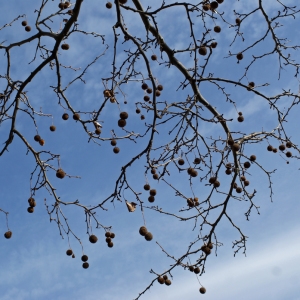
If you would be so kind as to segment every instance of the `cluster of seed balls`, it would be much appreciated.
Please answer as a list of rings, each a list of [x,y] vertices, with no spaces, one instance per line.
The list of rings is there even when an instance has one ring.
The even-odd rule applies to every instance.
[[[145,184],[144,186],[144,190],[149,191],[150,197],[149,195],[148,200],[151,204],[152,203],[155,201],[155,197],[157,193],[156,189],[150,189],[150,185],[149,184]]]
[[[187,169],[187,173],[192,177],[197,177],[198,173],[194,168],[190,167]],[[183,166],[185,163],[184,159],[180,158],[178,161],[178,165]],[[194,160],[194,164],[196,165],[201,163],[201,159],[199,158],[195,158]]]
[[[115,234],[111,232],[106,232],[105,237],[106,235],[106,240],[108,244],[109,247],[113,247],[113,243],[112,242],[107,240],[108,238],[110,239],[115,237]],[[82,267],[85,269],[89,268],[88,257],[87,255],[82,255],[81,259],[83,262]],[[89,241],[94,244],[94,242],[95,244],[98,240],[97,236],[92,234],[92,235],[89,236]],[[66,253],[68,256],[72,256],[72,258],[75,258],[75,254],[73,253],[72,249],[68,249],[66,252]]]
[[[31,196],[28,200],[29,206],[27,209],[27,210],[29,213],[33,213],[34,211],[34,207],[36,206],[36,202],[34,198],[32,197]]]
[[[223,0],[218,0],[216,1],[212,1],[211,3],[207,3],[202,6],[203,10],[203,11],[207,11],[211,10],[213,13],[218,8],[219,4],[223,3],[225,1]],[[204,56],[207,55],[207,45],[204,44],[200,46],[198,51],[200,55]],[[214,27],[214,32],[219,33],[221,32],[221,27],[217,25],[215,26]],[[242,60],[243,59],[243,55],[240,51],[236,56],[236,57],[238,60]],[[236,18],[235,21],[236,25],[239,27],[242,21],[240,18]],[[213,42],[208,46],[215,49],[217,46],[217,42]]]
[[[282,152],[286,150],[286,148],[290,148],[292,147],[292,143],[288,141],[285,145],[283,144],[279,145],[278,149],[282,151]],[[270,145],[268,145],[267,150],[271,152],[272,150],[275,154],[277,152],[277,148]],[[288,150],[285,154],[288,158],[292,157],[292,153],[289,151]]]
[[[162,276],[159,276],[157,279],[160,284],[167,284],[165,285],[170,286],[172,282],[171,281],[166,274]]]
[[[84,254],[85,255],[82,255],[81,259],[83,262],[82,267],[85,269],[89,268],[89,263],[87,262],[88,260],[88,256]],[[69,248],[66,252],[66,253],[68,256],[72,256],[72,258],[75,258],[75,256],[72,250],[70,249]]]
[[[139,230],[140,235],[144,236],[147,241],[151,241],[153,238],[153,236],[151,232],[149,232],[145,226],[141,226]]]
[[[25,31],[30,32],[31,30],[31,28],[28,24],[26,20],[24,20],[24,22],[23,20],[21,24],[23,24],[21,25],[25,27]]]
[[[112,240],[115,236],[116,235],[112,232],[106,232],[105,235],[106,239],[105,240],[107,244],[108,247],[111,248],[112,248],[114,244],[113,244]]]

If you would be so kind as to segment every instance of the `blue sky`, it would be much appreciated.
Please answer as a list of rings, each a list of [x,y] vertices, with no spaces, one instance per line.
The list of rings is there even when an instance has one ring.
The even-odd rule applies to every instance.
[[[90,264],[89,269],[83,270],[81,261],[82,249],[74,237],[60,236],[56,222],[50,222],[44,203],[53,205],[53,199],[44,188],[36,193],[37,208],[33,214],[28,214],[27,209],[30,192],[30,176],[36,161],[16,135],[7,153],[0,158],[1,194],[0,208],[8,212],[9,227],[14,234],[10,240],[2,239],[0,250],[3,258],[0,273],[1,299],[135,299],[155,277],[149,273],[151,269],[160,274],[166,271],[173,262],[161,250],[157,242],[170,254],[178,257],[185,253],[190,241],[195,240],[199,231],[193,231],[194,222],[181,222],[171,217],[145,209],[146,227],[153,233],[154,239],[149,243],[137,233],[143,223],[143,217],[139,208],[133,214],[127,211],[124,200],[135,201],[134,195],[127,189],[121,193],[121,201],[107,202],[105,206],[108,211],[97,209],[97,218],[103,226],[111,226],[116,235],[113,248],[107,248],[103,230],[92,223],[92,232],[98,236],[97,244],[89,244],[84,213],[80,208],[71,205],[61,207],[74,233],[81,239]],[[223,246],[218,248],[217,255],[211,254],[206,263],[206,272],[198,279],[208,292],[200,296],[197,275],[181,268],[174,268],[171,287],[155,283],[141,299],[243,299],[300,299],[300,256],[299,217],[300,209],[298,192],[299,164],[296,157],[287,165],[285,155],[268,153],[266,141],[259,144],[246,145],[245,155],[256,154],[258,162],[268,171],[277,170],[271,177],[273,185],[273,202],[271,202],[268,178],[256,165],[250,166],[250,192],[256,189],[255,203],[260,207],[260,216],[252,211],[249,222],[245,219],[248,203],[231,200],[228,209],[229,214],[248,238],[246,257],[241,253],[233,257],[232,242],[240,236],[225,219],[220,222],[216,231]],[[48,170],[48,175],[62,201],[72,202],[78,199],[83,205],[97,205],[111,194],[122,166],[145,146],[147,139],[137,139],[137,143],[122,139],[117,141],[121,153],[114,155],[110,141],[88,142],[88,137],[80,123],[73,120],[71,114],[68,122],[61,119],[64,109],[58,105],[58,98],[51,87],[56,85],[55,71],[46,68],[26,87],[27,95],[35,109],[53,117],[36,117],[39,134],[47,141],[42,149],[32,138],[36,133],[34,125],[24,113],[19,113],[17,128],[35,149],[49,151],[60,155],[61,166],[69,175],[81,177],[57,179],[53,170]],[[62,82],[63,88],[79,74],[84,67],[98,55],[104,54],[84,75],[85,85],[78,80],[65,92],[76,111],[91,111],[103,103],[103,79],[110,76],[113,44],[112,26],[116,23],[115,9],[107,10],[104,3],[89,3],[84,0],[78,22],[80,29],[105,35],[106,43],[102,44],[102,39],[75,33],[68,38],[70,51],[59,51],[61,64],[82,69],[74,72],[68,68],[62,69]],[[221,83],[236,103],[236,108],[225,100],[223,94],[212,83],[202,82],[200,88],[204,97],[228,119],[232,119],[230,130],[248,133],[263,130],[270,130],[278,125],[276,113],[269,109],[268,103],[256,94],[223,82]],[[262,36],[265,27],[261,15],[254,14],[242,23],[246,41],[239,40],[229,48],[235,31],[218,18],[215,23],[222,26],[222,33],[210,35],[218,41],[206,73],[212,72],[214,77],[236,80],[242,77],[252,54],[258,55],[273,48],[272,40],[267,38],[264,43],[245,53],[242,61],[237,65],[235,57],[224,59],[229,50],[235,53],[247,48],[250,42]],[[297,94],[299,86],[292,67],[285,67],[278,82],[278,57],[269,57],[254,65],[242,82],[255,81],[259,91],[271,96],[288,89]],[[12,0],[8,3],[1,3],[0,27],[25,13],[33,31],[26,33],[21,25],[22,18],[0,32],[0,42],[6,40],[4,45],[24,39],[34,34],[35,4]],[[158,14],[157,19],[162,35],[172,49],[188,47],[189,26],[181,8],[176,7]],[[127,130],[141,134],[145,132],[144,124],[152,121],[152,114],[144,112],[145,122],[135,112],[136,102],[144,102],[140,82],[130,82],[121,86],[127,102],[126,106],[121,93],[117,94],[121,111],[129,111]],[[169,102],[184,101],[191,90],[176,90],[183,78],[174,67],[163,66],[156,62],[150,61],[154,76],[164,87],[160,100]],[[24,80],[41,61],[39,57],[31,64],[37,41],[12,50],[11,76],[16,80]],[[158,190],[155,204],[167,211],[176,212],[187,205],[185,200],[175,196],[174,191],[161,181],[156,182],[148,175],[150,185]],[[107,103],[100,117],[103,127],[102,137],[110,138],[112,128],[120,137],[127,134],[116,126],[120,110],[116,104]],[[128,171],[127,178],[147,204],[147,194],[143,190],[146,159],[141,157]],[[299,107],[294,106],[285,125],[286,132],[295,145],[299,145],[298,123]],[[254,8],[256,3],[235,1],[232,7],[227,0],[219,7],[226,12],[224,16],[234,22],[233,9],[244,13]],[[292,44],[297,42],[299,17],[282,22],[286,25],[278,30],[280,36],[288,37]],[[186,195],[191,195],[188,178],[183,172],[178,174],[172,165],[170,182]],[[125,23],[131,34],[144,36],[144,30],[137,17],[124,10]],[[197,130],[206,138],[223,136],[219,126],[202,122]],[[192,180],[194,193],[203,201],[211,190],[197,179]],[[122,33],[118,45],[117,66],[127,57],[123,49],[135,51],[134,44],[123,44]],[[161,125],[153,147],[161,145],[173,136],[168,135],[169,127]],[[278,2],[263,0],[267,13],[276,14]],[[188,54],[178,54],[178,59],[187,67],[193,67],[193,61]],[[0,143],[6,141],[9,122],[2,122],[0,129]],[[45,15],[56,12],[58,0],[46,4]],[[291,103],[291,99],[284,98],[276,105],[283,110]],[[199,39],[203,36],[200,17],[194,31]],[[5,214],[0,214],[0,225],[3,233],[7,230]],[[53,23],[53,31],[57,32],[63,24],[58,16]],[[246,119],[243,123],[236,122],[237,111],[242,111]],[[160,57],[159,49],[152,47],[146,52],[149,57],[154,53]],[[3,75],[6,67],[5,55],[1,58],[0,70]],[[230,178],[225,176],[222,169],[222,192]],[[65,253],[70,246],[77,258],[68,257]],[[54,44],[48,37],[41,41],[49,47]],[[152,9],[158,8],[162,2],[154,0]],[[222,194],[215,194],[213,202],[224,198]],[[291,50],[293,57],[299,62],[299,53]],[[52,122],[58,129],[54,132],[48,131]],[[213,167],[218,163],[219,156],[214,154]],[[280,143],[270,137],[269,142],[275,146]],[[145,72],[142,61],[136,67]],[[285,4],[296,5],[296,1],[284,1]],[[4,80],[0,79],[0,89],[4,88]],[[299,156],[298,150],[292,149],[293,154]],[[267,81],[271,86],[262,87]],[[212,117],[204,111],[203,116]],[[199,257],[191,256],[193,262]],[[87,126],[92,131],[92,123]],[[57,161],[52,164],[57,169]]]

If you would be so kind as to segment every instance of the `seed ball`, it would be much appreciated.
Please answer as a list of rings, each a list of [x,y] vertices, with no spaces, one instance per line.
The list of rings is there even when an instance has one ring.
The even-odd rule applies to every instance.
[[[244,184],[245,186],[249,186],[250,182],[246,180],[245,179]]]
[[[236,57],[238,60],[242,60],[243,58],[243,54],[242,53],[238,53],[236,56]]]
[[[183,159],[179,159],[178,162],[179,165],[184,165],[185,161]]]
[[[10,231],[8,231],[4,233],[4,237],[7,239],[10,239],[12,235],[12,232]]]
[[[153,93],[152,92],[152,89],[151,88],[147,88],[146,92],[149,94]]]
[[[277,148],[274,148],[272,149],[273,153],[277,153]]]
[[[156,173],[156,169],[154,168],[151,169],[151,174],[155,174]]]
[[[231,163],[227,163],[225,166],[227,169],[231,169],[232,166]]]
[[[137,115],[138,114],[142,111],[141,110],[137,108],[136,111]]]
[[[112,241],[110,237],[108,237],[105,239],[107,243],[111,242]]]
[[[66,174],[62,169],[58,169],[56,173],[56,177],[62,179],[64,178]]]
[[[35,207],[36,205],[36,200],[35,202],[34,197],[33,199],[32,197],[28,199],[29,206],[31,207]]]
[[[146,227],[145,226],[141,226],[139,230],[140,235],[145,236],[147,232],[148,232]]]
[[[193,266],[189,266],[189,270],[192,272],[194,272],[194,267]]]
[[[211,253],[211,249],[209,247],[205,246],[203,250],[203,251],[206,255],[210,255]]]
[[[150,97],[146,95],[145,95],[143,99],[145,100],[143,101],[147,101],[146,102],[150,100]]]
[[[57,128],[53,125],[50,126],[50,131],[54,132],[56,129]]]
[[[287,148],[291,148],[292,147],[292,143],[288,141],[287,143],[286,141],[286,146]]]
[[[250,157],[250,161],[255,161],[256,160],[256,156],[255,155],[251,155]]]
[[[209,183],[212,184],[216,182],[217,178],[216,177],[212,177],[209,179]]]
[[[224,0],[216,0],[219,4],[223,3]]]
[[[226,169],[225,173],[228,175],[230,175],[232,173],[231,169]]]
[[[204,11],[208,11],[210,9],[210,5],[208,4],[204,4],[202,7]]]
[[[206,289],[203,287],[202,286],[199,290],[201,294],[205,294],[206,293]]]
[[[204,46],[200,46],[199,50],[198,51],[200,55],[205,56],[207,53],[207,48]]]
[[[195,169],[192,169],[191,174],[190,173],[191,177],[197,177],[198,173]]]
[[[31,27],[28,25],[25,27],[25,31],[30,32],[31,31]]]
[[[161,91],[163,90],[163,87],[160,83],[157,87],[158,90]]]
[[[209,249],[213,249],[213,245],[210,241],[210,244],[209,242],[207,246]]]
[[[238,183],[234,182],[233,186],[236,190],[237,186],[237,184]]]
[[[238,143],[234,143],[232,146],[232,150],[234,151],[238,151],[240,149],[240,145]]]
[[[107,2],[106,4],[106,8],[111,9],[112,7],[112,3],[111,2]]]
[[[97,236],[93,235],[92,234],[89,238],[89,241],[92,243],[96,243],[98,239]]]
[[[251,165],[249,161],[246,161],[244,164],[245,169],[246,168],[250,168]]]
[[[230,139],[227,141],[227,143],[229,146],[233,146],[234,144],[234,140]]]
[[[151,189],[149,193],[150,193],[151,196],[155,196],[157,193],[158,192],[154,189]]]
[[[42,139],[41,138],[40,135],[35,135],[34,138],[35,141],[38,142]]]
[[[194,207],[194,203],[192,199],[193,198],[189,198],[188,200],[187,198],[187,203],[189,207]]]
[[[65,43],[61,45],[61,49],[64,50],[68,50],[70,48],[69,44]]]
[[[110,142],[112,146],[116,146],[117,142],[114,138],[113,140],[110,141],[112,142]]]
[[[95,134],[100,135],[101,134],[101,130],[102,129],[98,128],[96,129],[95,130]]]
[[[105,237],[110,237],[111,235],[111,233],[110,232],[106,232],[105,235]]]
[[[145,116],[143,115],[141,115],[140,119],[143,120],[145,119]]]
[[[64,9],[64,3],[59,3],[58,7],[61,9]]]
[[[115,146],[113,150],[114,152],[114,153],[118,154],[120,152],[120,148],[116,147]]]
[[[216,26],[215,25],[214,30],[216,33],[220,33],[221,31],[221,27],[220,26]]]
[[[152,55],[151,58],[153,61],[157,60],[157,56],[156,55]]]
[[[215,9],[218,8],[218,3],[215,1],[214,1],[210,3],[210,7],[211,9]]]
[[[44,146],[45,142],[42,138],[41,140],[40,138],[39,143],[41,146]]]
[[[215,189],[216,188],[220,186],[220,182],[219,181],[215,181],[214,184]]]
[[[242,176],[240,177],[241,181],[245,181],[246,179],[246,177],[244,176]]]
[[[148,199],[149,202],[152,203],[155,201],[155,197],[153,196],[149,196]]]
[[[210,44],[211,48],[216,48],[217,46],[217,42],[213,42]]]
[[[144,91],[145,90],[148,88],[148,85],[145,83],[143,83],[141,87]]]
[[[236,22],[237,25],[240,25],[241,21],[240,18],[236,18],[235,22]]]
[[[160,276],[161,277],[157,277],[159,278],[157,279],[160,284],[164,284],[165,282],[164,278]]]
[[[84,262],[82,265],[83,268],[86,269],[89,267],[89,263],[88,262]]]
[[[255,84],[254,82],[249,82],[248,87],[250,88],[254,88]]]
[[[21,26],[26,26],[27,25],[27,21],[25,20],[24,21],[23,20],[21,24],[23,25]]]
[[[195,158],[194,160],[194,164],[200,164],[201,160],[200,158]]]
[[[289,150],[287,153],[286,151],[286,156],[290,158],[291,156],[292,158],[292,154]]]
[[[88,261],[88,256],[86,255],[82,255],[81,260],[84,262]]]
[[[113,239],[115,237],[115,233],[111,232],[110,237]]]
[[[168,278],[168,276],[166,274],[164,275],[163,276],[163,277],[166,281]]]
[[[160,91],[156,90],[155,94],[158,98],[161,94]]]
[[[159,175],[158,174],[154,174],[153,177],[154,180],[158,180],[159,179]]]
[[[64,4],[64,8],[66,9],[66,8],[70,7],[70,2],[66,1]]]
[[[122,128],[126,126],[126,120],[124,119],[119,119],[118,122],[118,126]]]
[[[194,268],[194,272],[195,274],[199,274],[200,272],[200,271],[199,267],[195,267],[197,268]]]
[[[67,255],[70,256],[74,253],[73,252],[71,249],[68,249],[66,252]]]
[[[145,238],[147,241],[151,241],[153,238],[153,236],[151,232],[148,232],[145,234]]]
[[[243,122],[244,121],[244,117],[242,116],[240,116],[237,118],[238,122]]]
[[[63,121],[64,120],[68,120],[69,116],[68,113],[64,113],[62,116]]]
[[[237,193],[241,193],[242,192],[242,188],[241,187],[237,187],[236,190]]]
[[[33,213],[34,211],[34,207],[28,207],[27,210],[29,213]]]
[[[114,242],[110,242],[106,244],[109,246],[107,247],[112,248],[114,244],[112,243]]]
[[[171,283],[171,280],[167,279],[166,281],[165,279],[165,283],[167,286],[171,285],[172,281]]]
[[[279,146],[279,150],[284,151],[286,147],[284,146],[286,145],[282,144]]]
[[[77,121],[80,119],[80,115],[77,113],[76,112],[73,116],[73,119]]]
[[[126,119],[128,118],[128,113],[126,112],[121,112],[120,114],[120,118],[125,120]]]
[[[270,145],[268,145],[267,149],[268,151],[272,151],[273,149],[274,148]]]

